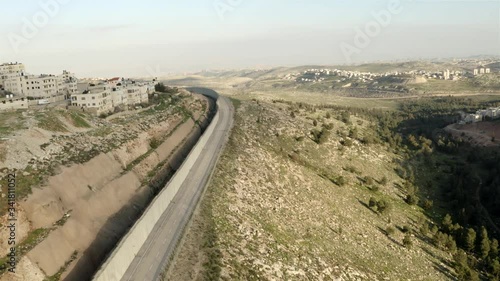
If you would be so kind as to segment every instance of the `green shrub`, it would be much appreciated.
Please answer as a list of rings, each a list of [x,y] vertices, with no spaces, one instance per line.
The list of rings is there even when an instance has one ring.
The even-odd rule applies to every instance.
[[[161,142],[158,138],[154,137],[150,140],[149,144],[152,149],[154,149],[158,148],[161,144]]]
[[[388,226],[385,230],[386,235],[391,236],[395,233],[395,228],[391,226]]]
[[[413,246],[413,242],[412,239],[411,234],[406,234],[403,240],[403,244],[406,248],[410,248]]]

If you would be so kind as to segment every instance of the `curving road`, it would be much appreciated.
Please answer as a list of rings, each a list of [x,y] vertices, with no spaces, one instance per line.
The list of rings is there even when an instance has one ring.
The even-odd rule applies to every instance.
[[[223,147],[227,140],[233,123],[234,109],[229,99],[221,96],[218,100],[219,117],[214,131],[189,173],[167,210],[163,213],[145,242],[121,279],[123,281],[149,281],[158,280],[165,267],[168,263],[175,250],[177,244],[183,233],[184,229],[197,205],[215,166]]]

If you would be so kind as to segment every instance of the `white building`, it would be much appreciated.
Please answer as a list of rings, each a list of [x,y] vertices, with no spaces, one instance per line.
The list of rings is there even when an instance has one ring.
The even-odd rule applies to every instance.
[[[62,75],[59,76],[42,74],[37,76],[24,74],[19,76],[12,76],[4,82],[4,89],[17,95],[27,97],[30,99],[49,99],[54,101],[68,99],[72,93],[77,93],[77,80],[74,75],[66,71],[64,71]]]
[[[148,90],[147,86],[128,86],[124,89],[128,96],[128,105],[135,105],[143,103],[147,103],[149,98],[148,97]]]
[[[129,104],[128,101],[128,94],[125,94],[124,90],[122,88],[118,87],[112,89],[111,93],[113,108],[126,106]]]
[[[443,76],[444,80],[450,80],[451,75],[450,70],[447,69],[446,71],[443,71]]]
[[[477,114],[470,114],[466,116],[464,120],[467,123],[474,123],[481,122],[483,118],[481,115]]]
[[[29,103],[27,99],[23,98],[7,98],[3,99],[0,99],[0,111],[11,110],[24,109],[28,109],[29,105]]]
[[[87,90],[82,93],[72,94],[71,97],[71,106],[81,109],[85,111],[87,110],[96,114],[108,113],[113,110],[113,102],[111,92],[109,86],[105,85],[96,85],[98,86],[89,87],[89,90]]]
[[[153,81],[144,83],[127,80],[118,77],[107,80],[90,80],[83,82],[82,81],[77,84],[77,93],[71,93],[71,105],[73,109],[87,110],[96,114],[112,112],[116,107],[131,108],[139,104],[148,103],[149,99],[149,94],[153,94],[155,90]]]
[[[3,87],[5,81],[13,77],[20,76],[24,75],[25,70],[25,66],[21,63],[16,63],[18,62],[14,63],[8,63],[0,64],[0,87]]]

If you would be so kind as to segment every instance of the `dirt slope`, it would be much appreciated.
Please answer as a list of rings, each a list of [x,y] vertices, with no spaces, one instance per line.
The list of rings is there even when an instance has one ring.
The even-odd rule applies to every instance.
[[[51,277],[55,280],[75,280],[75,275],[85,279],[92,275],[108,252],[140,214],[151,198],[152,191],[148,185],[158,168],[169,165],[169,161],[178,161],[178,156],[173,157],[175,151],[181,148],[184,140],[194,137],[200,131],[195,121],[204,122],[210,107],[206,98],[185,93],[174,106],[156,106],[162,109],[145,111],[139,116],[130,115],[121,119],[117,118],[109,125],[106,121],[82,134],[81,131],[57,134],[50,139],[50,143],[44,144],[49,139],[40,139],[42,149],[55,148],[46,160],[35,170],[29,165],[30,171],[37,176],[42,176],[43,167],[54,167],[50,176],[40,181],[38,186],[31,186],[32,193],[19,203],[19,232],[17,237],[18,243],[27,243],[28,247],[20,257],[17,275],[7,273],[0,277],[2,281],[21,281],[42,280],[46,277]],[[8,248],[4,240],[0,240],[0,250],[5,254]],[[60,164],[60,154],[65,154],[64,165]],[[34,175],[24,172],[27,178]],[[34,131],[36,127],[27,130]]]

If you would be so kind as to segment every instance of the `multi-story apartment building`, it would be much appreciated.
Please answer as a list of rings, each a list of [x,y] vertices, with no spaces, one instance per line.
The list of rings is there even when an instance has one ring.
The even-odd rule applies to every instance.
[[[69,99],[70,95],[77,92],[77,80],[74,75],[66,71],[64,71],[62,75],[56,76],[43,74],[38,76],[25,74],[17,76],[13,76],[6,80],[4,84],[4,89],[18,95],[26,97],[30,99],[47,99],[58,100]]]
[[[71,97],[71,106],[81,108],[79,109],[87,110],[96,114],[99,114],[111,112],[113,109],[113,101],[110,87],[106,85],[98,85],[96,86],[92,86],[87,90],[82,93],[72,94]]]
[[[16,63],[18,62],[14,63],[8,63],[0,64],[0,87],[3,87],[6,80],[10,79],[10,78],[23,75],[25,71],[25,66],[21,63]]]
[[[147,88],[144,86],[128,86],[124,89],[128,96],[128,104],[131,105],[135,105],[148,102],[148,95]]]
[[[124,93],[124,91],[122,88],[116,87],[114,88],[113,88],[111,93],[112,97],[113,107],[127,106],[129,104],[128,99],[128,95]]]

